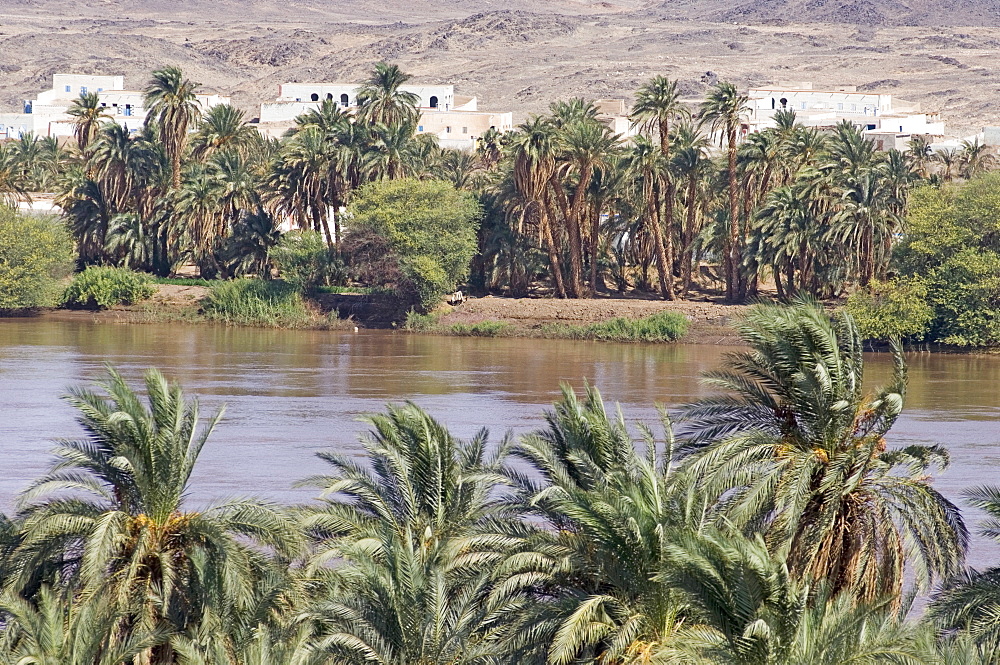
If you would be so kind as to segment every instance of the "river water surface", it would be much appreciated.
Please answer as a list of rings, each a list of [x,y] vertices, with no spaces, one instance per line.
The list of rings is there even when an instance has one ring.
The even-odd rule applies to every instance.
[[[543,411],[557,398],[561,381],[581,387],[586,379],[600,388],[606,400],[619,402],[628,420],[656,421],[655,401],[672,407],[704,394],[699,374],[718,365],[727,348],[708,345],[626,345],[556,340],[459,338],[382,332],[280,331],[177,324],[127,325],[41,319],[0,319],[0,507],[10,509],[18,492],[46,469],[55,438],[79,436],[72,409],[58,398],[69,388],[99,378],[107,361],[137,380],[145,368],[154,366],[180,381],[188,393],[200,397],[206,413],[226,405],[224,419],[204,450],[193,478],[192,500],[201,503],[236,496],[253,495],[286,502],[307,501],[316,491],[291,487],[299,478],[327,471],[313,453],[326,449],[360,453],[358,438],[367,428],[357,418],[390,402],[411,399],[434,414],[460,436],[468,437],[485,425],[496,439],[508,431],[520,434],[540,426]],[[1000,356],[914,354],[908,357],[910,382],[906,410],[889,437],[890,446],[918,443],[940,443],[949,449],[953,464],[933,482],[948,497],[960,502],[962,488],[1000,481]],[[969,562],[978,567],[1000,562],[1000,546],[976,537]],[[892,369],[886,354],[872,354],[868,366],[873,385]],[[980,515],[964,509],[971,528]]]

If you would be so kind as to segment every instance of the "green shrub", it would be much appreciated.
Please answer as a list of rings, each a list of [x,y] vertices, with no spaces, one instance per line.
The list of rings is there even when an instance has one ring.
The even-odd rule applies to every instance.
[[[65,226],[53,218],[19,214],[10,207],[0,205],[0,310],[15,310],[56,305],[61,287],[59,282],[71,273],[74,259],[73,242]]]
[[[297,230],[284,234],[276,246],[270,250],[269,256],[277,268],[282,280],[306,290],[336,281],[342,281],[345,275],[342,262],[331,253],[321,233],[307,230]]]
[[[929,330],[934,317],[934,310],[928,303],[928,286],[921,277],[895,279],[888,282],[873,281],[867,289],[857,291],[848,298],[846,308],[855,320],[864,339],[887,340],[892,338],[911,339],[922,339]]]
[[[64,292],[62,302],[63,306],[104,309],[120,305],[130,305],[150,297],[156,292],[147,275],[135,272],[129,269],[101,266],[90,266],[76,276]]]
[[[200,278],[175,278],[153,277],[152,281],[157,284],[184,286],[192,286],[211,287],[220,283],[225,280],[211,280]]]
[[[259,279],[240,279],[221,283],[213,287],[204,305],[204,311],[208,318],[235,325],[270,327],[298,327],[310,324],[313,318],[306,306],[301,293],[295,285],[280,281],[270,281]]]
[[[401,296],[425,309],[431,309],[468,277],[471,261],[477,249],[477,231],[482,212],[479,202],[471,195],[457,190],[450,183],[432,180],[401,179],[371,182],[358,190],[348,211],[351,229],[346,242],[352,266],[361,282],[376,285],[394,285]]]
[[[423,314],[413,310],[408,311],[403,325],[403,329],[415,332],[429,332],[440,331],[439,315],[431,313]]]
[[[542,327],[542,334],[547,337],[622,342],[674,342],[686,333],[688,326],[688,319],[681,314],[673,312],[661,312],[648,317],[633,319],[619,317],[605,321],[583,325],[551,324]]]
[[[451,334],[463,336],[494,337],[505,336],[511,336],[515,329],[513,325],[507,322],[495,321],[484,321],[476,323],[466,324],[458,323],[452,324],[448,330]]]

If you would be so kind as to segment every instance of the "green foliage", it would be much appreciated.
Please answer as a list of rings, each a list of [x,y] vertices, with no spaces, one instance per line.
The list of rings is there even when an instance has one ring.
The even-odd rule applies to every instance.
[[[281,281],[271,281],[259,279],[240,279],[221,283],[214,287],[205,302],[204,309],[206,316],[210,319],[224,322],[228,324],[267,327],[300,327],[312,321],[313,317],[306,306],[300,290],[294,285]]]
[[[414,332],[436,332],[440,331],[439,314],[431,313],[420,313],[414,310],[409,310],[406,314],[403,329]]]
[[[0,310],[15,310],[55,305],[60,289],[59,281],[70,274],[74,257],[72,240],[64,226],[53,219],[19,214],[11,208],[0,204]]]
[[[847,301],[847,310],[855,320],[863,337],[867,339],[888,341],[895,338],[920,340],[927,333],[934,316],[934,311],[928,302],[928,289],[924,280],[918,277],[896,279],[886,282],[873,281],[869,286],[852,294]]]
[[[150,297],[157,291],[146,274],[135,272],[129,269],[103,266],[90,266],[74,277],[73,281],[66,289],[62,298],[62,304],[67,307],[78,307],[104,309],[120,305],[131,305]]]
[[[156,284],[183,286],[190,286],[213,287],[225,280],[209,280],[201,278],[179,278],[157,277],[153,277],[152,282]]]
[[[1000,174],[991,173],[940,190],[928,187],[916,190],[911,197],[907,219],[908,230],[896,253],[896,260],[904,277],[899,283],[918,281],[926,287],[928,303],[935,313],[927,336],[934,341],[963,346],[995,346],[1000,344]]]
[[[370,183],[359,190],[349,209],[355,258],[359,262],[370,266],[385,259],[386,252],[398,271],[397,287],[400,292],[425,308],[431,308],[468,276],[470,262],[477,249],[477,231],[482,211],[476,199],[445,182],[402,179]]]
[[[286,282],[296,285],[302,289],[310,289],[329,285],[333,281],[343,280],[343,266],[340,260],[332,253],[319,232],[306,230],[298,230],[284,234],[276,246],[270,250],[270,258],[278,269],[280,277]]]
[[[515,330],[513,324],[499,321],[483,321],[469,324],[458,323],[450,325],[449,333],[460,336],[495,337],[510,336]]]
[[[684,315],[673,312],[661,312],[650,316],[636,319],[619,317],[605,321],[582,325],[556,324],[548,324],[542,327],[542,336],[565,338],[620,342],[674,342],[686,333],[689,323]]]

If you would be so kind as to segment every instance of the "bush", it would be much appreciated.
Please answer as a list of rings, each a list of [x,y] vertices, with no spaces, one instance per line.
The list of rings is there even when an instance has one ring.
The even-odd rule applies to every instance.
[[[298,327],[310,324],[313,318],[306,306],[300,291],[295,285],[280,281],[270,281],[259,279],[238,279],[213,287],[204,305],[204,311],[208,318],[235,325],[270,327]]]
[[[928,303],[928,288],[926,282],[919,277],[897,279],[887,282],[873,281],[868,288],[854,293],[848,299],[846,308],[855,320],[864,338],[874,340],[887,340],[894,338],[919,340],[926,335],[934,318],[934,310]]]
[[[637,319],[617,318],[585,325],[550,324],[543,327],[542,332],[547,337],[623,342],[674,342],[686,333],[689,323],[686,317],[681,314],[673,312],[661,312],[650,316]]]
[[[440,330],[439,315],[431,313],[425,314],[419,313],[413,310],[408,311],[403,325],[403,329],[415,332],[428,332]]]
[[[130,305],[150,297],[156,292],[147,275],[135,272],[130,269],[100,266],[90,266],[76,276],[64,292],[62,302],[63,306],[103,309],[119,305]]]
[[[468,277],[470,264],[477,248],[477,229],[482,212],[478,201],[472,196],[457,190],[448,182],[402,179],[372,182],[359,189],[349,209],[350,229],[346,244],[361,281],[371,284],[394,285],[401,296],[429,310]]]
[[[451,325],[449,331],[451,334],[463,336],[494,337],[508,336],[512,335],[515,329],[512,323],[497,321],[482,321],[477,323],[467,324],[456,323]]]
[[[306,290],[336,281],[342,281],[344,277],[344,268],[342,262],[331,253],[320,232],[306,230],[285,233],[276,246],[270,250],[269,256],[277,268],[282,280]]]
[[[61,288],[59,282],[71,273],[74,259],[73,242],[68,232],[62,224],[53,218],[23,215],[8,207],[0,205],[0,310],[17,310],[56,305]]]

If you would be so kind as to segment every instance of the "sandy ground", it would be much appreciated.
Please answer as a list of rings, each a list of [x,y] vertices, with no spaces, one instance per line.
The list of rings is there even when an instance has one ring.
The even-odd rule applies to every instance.
[[[1000,125],[997,65],[1000,48],[1000,10],[993,0],[904,0],[882,4],[843,0],[816,1],[798,0],[673,0],[663,3],[640,0],[511,0],[501,3],[489,0],[419,0],[415,2],[303,0],[292,5],[271,0],[152,0],[140,3],[129,0],[0,0],[0,111],[20,111],[22,101],[49,87],[54,72],[125,74],[127,88],[141,88],[154,67],[176,64],[206,89],[228,94],[254,118],[261,102],[275,98],[278,84],[287,81],[359,81],[379,59],[393,61],[415,76],[414,83],[455,83],[458,93],[478,96],[482,110],[514,110],[516,122],[546,109],[551,101],[569,96],[630,98],[636,87],[656,73],[678,79],[687,100],[698,101],[716,78],[731,80],[743,88],[786,81],[813,81],[817,86],[852,85],[922,103],[925,110],[942,111],[951,133],[963,135],[987,125]]]

